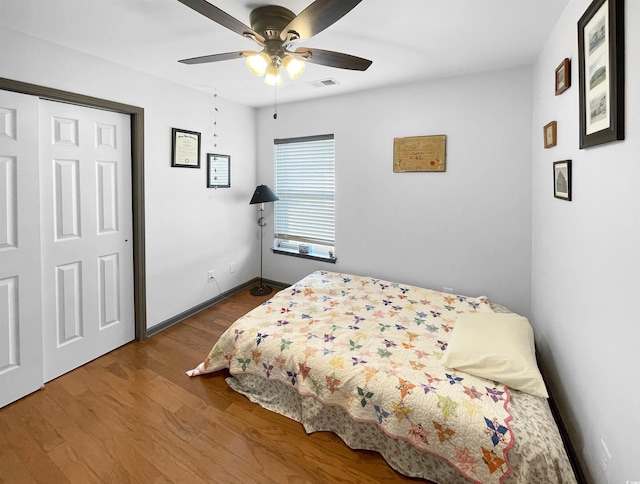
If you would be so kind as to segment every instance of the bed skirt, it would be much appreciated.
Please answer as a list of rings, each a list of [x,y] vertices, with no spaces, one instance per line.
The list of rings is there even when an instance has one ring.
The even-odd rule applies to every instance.
[[[293,388],[249,374],[228,377],[226,381],[231,388],[264,408],[278,413],[301,423],[307,433],[330,431],[339,436],[349,448],[375,451],[382,455],[388,464],[403,475],[421,478],[442,484],[453,484],[469,482],[444,460],[419,450],[406,441],[389,437],[376,424],[355,421],[340,407],[324,405],[313,396],[302,396]],[[526,442],[517,439],[509,455],[513,473],[503,482],[508,483],[542,482],[552,484],[568,484],[577,482],[565,451],[559,454],[556,450],[565,448],[546,400],[515,390],[510,390],[512,398],[510,408],[513,418],[511,425],[516,436],[527,435]]]

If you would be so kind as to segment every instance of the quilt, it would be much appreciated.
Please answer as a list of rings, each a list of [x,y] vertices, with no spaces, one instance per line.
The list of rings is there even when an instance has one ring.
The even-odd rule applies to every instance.
[[[455,325],[457,315],[464,312],[492,311],[488,299],[453,295],[378,279],[317,270],[238,320],[226,331],[212,349],[204,362],[187,374],[191,376],[228,368],[232,375],[251,375],[287,386],[302,396],[312,397],[325,406],[341,408],[355,421],[374,424],[390,437],[404,441],[419,450],[440,457],[471,482],[500,483],[512,473],[509,453],[516,439],[510,424],[510,391],[506,386],[443,367],[439,361],[447,347],[448,336]]]

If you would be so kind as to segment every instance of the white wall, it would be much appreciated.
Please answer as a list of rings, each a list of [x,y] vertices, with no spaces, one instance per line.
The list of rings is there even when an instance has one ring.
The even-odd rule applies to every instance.
[[[258,178],[261,183],[273,184],[272,139],[330,133],[335,133],[336,157],[336,265],[270,253],[268,249],[273,241],[272,206],[267,206],[268,225],[265,231],[265,277],[284,282],[294,282],[314,270],[320,269],[374,276],[437,289],[447,286],[462,294],[487,296],[526,315],[530,306],[530,268],[531,72],[529,67],[370,91],[352,95],[279,106],[277,120],[273,120],[271,107],[258,110]],[[393,173],[393,138],[435,134],[447,134],[446,173]]]
[[[533,221],[532,314],[542,360],[552,390],[559,402],[565,422],[569,424],[572,439],[591,481],[606,483],[599,464],[602,451],[600,439],[604,439],[612,455],[611,484],[640,479],[640,412],[640,397],[638,351],[640,339],[640,329],[637,306],[640,292],[640,258],[637,253],[640,236],[640,115],[640,55],[640,2],[626,0],[626,140],[579,150],[577,21],[590,4],[590,0],[571,0],[534,67],[533,160]],[[560,201],[553,197],[552,162],[571,158],[573,165],[573,202]],[[554,94],[554,70],[566,56],[571,58],[572,87],[557,98]],[[552,120],[558,121],[558,146],[548,149],[543,148],[542,127]]]
[[[163,80],[6,29],[0,29],[0,75],[11,79],[69,91],[142,107],[145,111],[145,172],[147,303],[148,328],[154,326],[219,294],[216,283],[207,283],[207,271],[214,268],[222,292],[256,277],[258,270],[257,239],[258,233],[253,210],[248,204],[256,184],[255,137],[255,110],[223,100],[223,93],[218,93],[218,148],[213,147],[214,96],[190,89]],[[171,168],[170,163],[172,126],[202,133],[201,169]],[[231,154],[231,189],[206,189],[206,156],[208,152]],[[229,266],[231,262],[237,262],[237,271],[230,275]]]

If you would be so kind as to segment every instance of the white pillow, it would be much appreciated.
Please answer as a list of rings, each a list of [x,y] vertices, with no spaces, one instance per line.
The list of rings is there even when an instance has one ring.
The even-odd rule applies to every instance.
[[[512,388],[540,397],[548,398],[548,393],[536,362],[533,331],[527,319],[514,313],[463,313],[457,317],[454,327],[450,335],[447,348],[441,361],[445,366],[490,380],[497,381]]]

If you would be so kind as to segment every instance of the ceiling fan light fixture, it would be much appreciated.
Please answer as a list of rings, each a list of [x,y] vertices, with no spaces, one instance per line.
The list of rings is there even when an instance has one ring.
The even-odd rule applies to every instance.
[[[269,65],[270,59],[268,55],[264,52],[252,55],[246,57],[246,61],[248,69],[255,75],[259,77],[264,76],[267,71]]]
[[[282,79],[280,74],[280,70],[277,64],[272,63],[267,67],[266,72],[264,79],[264,83],[270,86],[278,86],[282,85]]]
[[[177,0],[186,6],[224,27],[258,44],[263,51],[239,51],[201,56],[179,60],[185,64],[199,64],[223,61],[245,57],[248,68],[255,75],[263,78],[264,82],[271,86],[277,86],[299,77],[305,68],[307,62],[343,69],[365,71],[371,65],[372,61],[344,53],[304,47],[291,50],[297,41],[306,40],[327,29],[357,6],[363,0],[314,0],[298,15],[283,7],[275,5],[261,5],[252,9],[250,15],[250,27],[212,4],[207,0]],[[280,71],[281,66],[287,71],[288,75],[283,81]]]
[[[290,55],[286,55],[283,61],[283,66],[292,80],[294,80],[301,76],[305,69],[306,65],[302,60]]]

